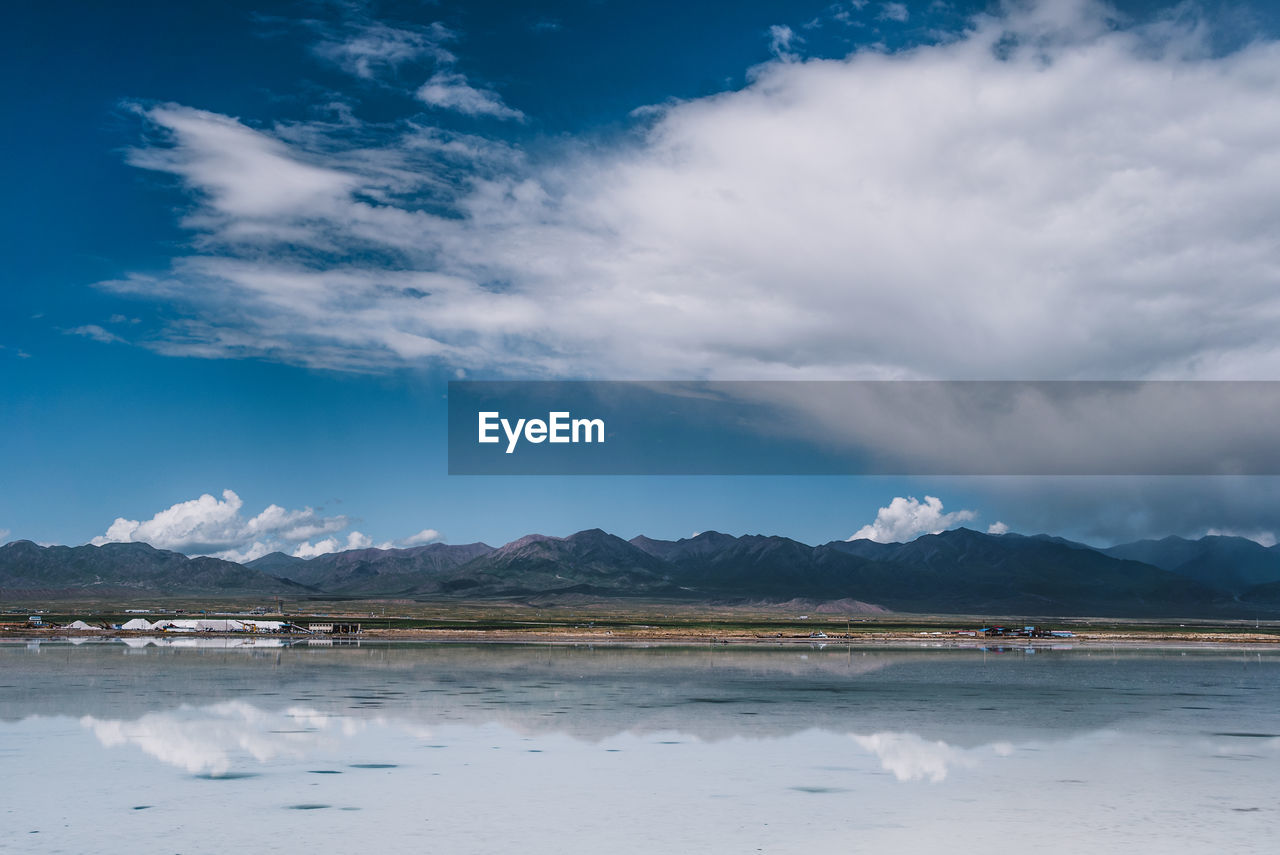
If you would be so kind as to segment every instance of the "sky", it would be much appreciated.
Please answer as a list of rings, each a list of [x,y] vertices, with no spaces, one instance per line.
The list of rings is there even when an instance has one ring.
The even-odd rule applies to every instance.
[[[0,538],[71,544],[135,539],[186,552],[245,559],[276,548],[302,556],[350,546],[510,540],[533,531],[561,536],[585,528],[674,539],[705,530],[788,535],[812,544],[858,535],[897,540],[949,527],[1057,533],[1099,543],[1173,534],[1236,533],[1272,544],[1280,530],[1280,486],[1273,477],[448,476],[445,386],[452,379],[790,380],[795,379],[1280,379],[1280,221],[1280,16],[1272,4],[1038,1],[1001,3],[219,2],[102,4],[52,1],[8,10],[2,51],[9,122],[0,339]]]

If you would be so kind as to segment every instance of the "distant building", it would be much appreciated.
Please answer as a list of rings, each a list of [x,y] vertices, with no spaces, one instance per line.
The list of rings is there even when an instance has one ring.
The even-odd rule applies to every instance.
[[[323,622],[308,623],[307,629],[313,633],[322,634],[349,635],[354,634],[358,634],[362,632],[361,624],[357,623]]]

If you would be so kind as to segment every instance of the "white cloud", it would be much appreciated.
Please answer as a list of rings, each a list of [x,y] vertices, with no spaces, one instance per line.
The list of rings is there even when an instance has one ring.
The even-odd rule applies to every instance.
[[[427,58],[442,62],[453,62],[456,58],[442,46],[456,37],[455,33],[438,23],[428,27],[414,28],[386,25],[378,21],[351,22],[345,29],[332,31],[312,48],[317,56],[333,63],[349,73],[367,80],[372,80],[388,72],[393,72],[403,64]]]
[[[216,557],[238,563],[245,563],[267,555],[278,550],[279,543],[271,541],[256,541],[240,549],[227,549],[216,553]]]
[[[1207,28],[1170,21],[1120,27],[1105,7],[1083,1],[1009,5],[1001,14],[976,16],[955,38],[894,53],[867,48],[844,59],[765,63],[742,90],[650,109],[641,137],[617,144],[566,143],[560,157],[532,163],[509,148],[403,123],[394,133],[323,125],[263,127],[187,107],[159,105],[144,112],[154,136],[131,161],[179,177],[193,194],[188,219],[202,249],[161,275],[137,274],[106,286],[175,304],[188,315],[152,345],[163,352],[209,357],[250,356],[364,372],[419,363],[522,376],[770,378],[947,377],[951,378],[1270,377],[1280,374],[1280,293],[1276,292],[1280,118],[1280,44],[1262,37],[1225,56],[1207,50]],[[513,118],[516,112],[448,67],[438,69],[422,96],[438,106]],[[424,137],[468,152],[413,147]]]
[[[996,521],[989,526],[987,530],[988,534],[997,536],[1006,534],[1010,530],[1008,525],[1000,521]]]
[[[233,490],[223,490],[221,500],[205,493],[196,499],[177,503],[144,521],[117,518],[104,534],[91,539],[93,546],[116,542],[145,542],[157,548],[193,554],[210,554],[236,561],[249,560],[280,548],[282,543],[291,543],[323,533],[339,531],[350,524],[345,516],[323,516],[311,507],[292,511],[273,504],[246,521],[241,513],[243,502]]]
[[[280,758],[299,759],[329,739],[324,732],[332,720],[315,711],[299,708],[273,714],[241,701],[231,701],[201,708],[184,707],[170,712],[148,713],[133,721],[84,717],[79,721],[106,749],[130,744],[162,762],[192,774],[225,775],[237,761],[249,759],[263,764]]]
[[[98,325],[91,324],[77,327],[65,330],[66,334],[75,335],[85,337],[101,343],[125,343],[125,340],[119,336]]]
[[[340,544],[336,538],[331,537],[312,543],[308,542],[297,545],[293,553],[293,557],[304,558],[312,558],[321,555],[337,552],[340,548]]]
[[[374,545],[372,538],[358,531],[352,531],[347,536],[345,543],[334,537],[325,538],[314,543],[306,542],[297,545],[293,553],[294,557],[305,558],[311,558],[321,555],[347,550],[375,548],[380,549],[389,549],[394,548],[398,545],[390,541]]]
[[[163,144],[136,149],[129,153],[129,162],[135,166],[182,175],[206,202],[200,212],[187,220],[187,225],[199,229],[229,228],[251,232],[259,223],[278,225],[284,220],[314,211],[319,217],[349,199],[349,193],[361,183],[357,177],[325,164],[307,162],[313,159],[269,134],[256,131],[235,119],[210,112],[170,104],[146,108],[145,115],[160,133]]]
[[[524,114],[506,105],[497,93],[475,85],[457,68],[458,58],[444,45],[457,39],[459,34],[438,22],[422,27],[401,25],[393,26],[370,19],[360,10],[351,10],[355,13],[339,25],[310,22],[323,36],[313,47],[314,54],[361,79],[394,84],[402,65],[415,66],[428,61],[436,67],[430,77],[416,88],[416,98],[433,107],[455,111],[470,116],[486,116],[507,120],[524,121]],[[353,121],[348,109],[346,119]]]
[[[524,120],[524,114],[506,105],[498,95],[490,90],[480,89],[470,84],[465,75],[452,71],[438,71],[416,91],[418,99],[431,106],[460,112],[472,116],[489,116],[500,119]]]
[[[365,549],[373,546],[372,539],[366,535],[358,531],[353,531],[349,533],[347,540],[347,549]]]
[[[875,521],[860,529],[847,540],[869,539],[880,543],[907,542],[922,534],[935,534],[974,519],[977,515],[974,511],[966,510],[944,513],[941,499],[927,495],[923,503],[912,497],[895,497],[888,506],[879,509]]]
[[[769,28],[770,44],[770,52],[779,59],[785,61],[794,61],[799,58],[797,53],[793,52],[793,46],[804,40],[787,25],[774,25]]]
[[[963,749],[954,747],[942,741],[928,741],[915,734],[904,732],[881,732],[868,735],[850,734],[851,738],[862,748],[874,754],[880,760],[882,768],[892,773],[900,782],[927,780],[932,783],[938,783],[944,780],[952,769],[959,767],[972,767],[976,760]]]
[[[311,507],[293,510],[272,503],[256,515],[246,519],[242,513],[243,501],[233,490],[223,490],[221,499],[205,493],[196,499],[177,503],[144,521],[117,518],[103,535],[89,541],[96,546],[117,542],[145,542],[157,548],[192,554],[208,555],[242,563],[279,550],[304,558],[346,550],[371,548],[388,549],[425,544],[443,539],[439,531],[427,528],[399,541],[375,542],[371,536],[357,530],[342,533],[352,522],[346,515],[326,516]],[[0,530],[0,540],[8,532]]]
[[[881,19],[899,22],[904,22],[908,20],[909,16],[909,11],[907,7],[904,3],[897,2],[883,3],[880,17]]]
[[[6,543],[8,538],[11,533],[10,529],[4,528],[0,528],[0,544]]]
[[[405,547],[423,545],[442,539],[439,531],[430,528],[426,528],[417,533],[410,536],[399,541],[399,545]]]

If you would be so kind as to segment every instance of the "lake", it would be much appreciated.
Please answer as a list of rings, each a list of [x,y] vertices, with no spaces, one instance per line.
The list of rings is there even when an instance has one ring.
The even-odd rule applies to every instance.
[[[196,853],[258,850],[478,853],[751,853],[1013,851],[1086,852],[1273,852],[1280,841],[1280,653],[1273,649],[1021,648],[636,646],[367,643],[346,646],[189,639],[68,642],[0,642],[0,850],[54,853]]]

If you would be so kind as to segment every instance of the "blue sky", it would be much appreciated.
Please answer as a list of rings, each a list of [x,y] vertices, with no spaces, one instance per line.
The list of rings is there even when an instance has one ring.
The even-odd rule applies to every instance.
[[[444,386],[455,377],[642,379],[936,378],[947,379],[1276,379],[1277,153],[1277,15],[1271,4],[1096,4],[1057,3],[225,3],[31,4],[10,11],[5,41],[8,188],[0,314],[0,537],[76,544],[115,533],[177,548],[234,555],[440,537],[500,543],[531,531],[562,534],[589,527],[674,539],[697,530],[780,533],[813,543],[849,536],[882,514],[885,532],[904,535],[955,524],[1053,531],[1099,541],[1222,530],[1271,540],[1280,527],[1275,479],[905,479],[834,477],[451,478],[445,474]]]

